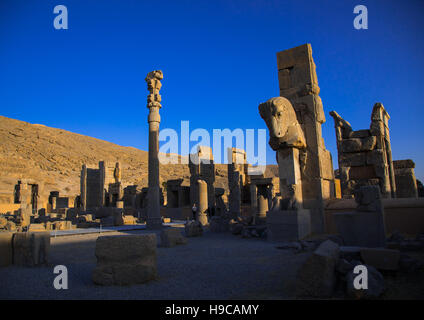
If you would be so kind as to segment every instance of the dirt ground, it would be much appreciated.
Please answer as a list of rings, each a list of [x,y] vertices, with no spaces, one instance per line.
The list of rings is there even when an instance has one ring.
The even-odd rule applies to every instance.
[[[95,241],[100,234],[76,235],[51,238],[50,262],[48,266],[30,268],[13,266],[0,269],[0,299],[173,299],[204,299],[208,300],[219,299],[294,299],[296,271],[306,259],[309,253],[295,253],[290,250],[277,249],[276,245],[258,238],[246,239],[230,234],[212,233],[207,231],[202,237],[188,238],[188,244],[169,248],[158,248],[157,255],[158,279],[145,284],[123,287],[104,287],[93,284],[91,274],[96,265],[95,248]],[[412,274],[385,274],[387,288],[381,299],[424,299],[424,272]],[[68,270],[68,290],[56,290],[53,286],[55,275],[52,268],[57,265],[65,265]],[[343,289],[339,288],[335,298],[343,298]],[[124,233],[129,234],[145,233],[150,231],[139,230]],[[108,232],[106,235],[123,234],[123,232]],[[415,256],[424,259],[423,253]]]

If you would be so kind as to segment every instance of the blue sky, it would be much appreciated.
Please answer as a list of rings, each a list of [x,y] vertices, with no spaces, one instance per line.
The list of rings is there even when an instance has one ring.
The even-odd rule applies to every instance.
[[[390,124],[393,159],[412,158],[416,163],[416,176],[424,181],[423,115],[424,77],[424,2],[420,0],[396,1],[309,1],[299,0],[281,1],[219,0],[210,1],[76,0],[71,1],[1,0],[0,5],[0,114],[12,118],[64,129],[124,145],[147,150],[148,136],[145,75],[151,70],[160,69],[164,72],[162,93],[161,128],[173,128],[179,131],[181,120],[190,120],[190,129],[205,128],[212,134],[212,129],[251,129],[266,128],[257,111],[258,103],[279,95],[276,60],[276,52],[306,43],[311,43],[327,121],[322,127],[327,148],[332,152],[335,169],[337,156],[333,121],[327,112],[334,110],[351,123],[355,130],[369,128],[371,111],[375,102],[382,102],[391,116]],[[368,7],[368,30],[354,30],[353,25],[353,9],[358,3]],[[53,7],[60,4],[67,6],[69,30],[55,30]],[[267,154],[270,163],[275,163],[275,157],[269,146]]]

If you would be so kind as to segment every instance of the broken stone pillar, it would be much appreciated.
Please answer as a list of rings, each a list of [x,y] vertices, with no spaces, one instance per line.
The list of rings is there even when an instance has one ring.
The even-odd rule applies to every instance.
[[[363,186],[355,191],[355,200],[357,204],[356,212],[348,212],[334,213],[333,216],[338,232],[343,239],[345,246],[374,247],[385,247],[386,243],[386,237],[384,215],[384,208],[382,204],[379,186]]]
[[[252,184],[249,186],[250,190],[251,208],[251,212],[255,213],[256,211],[257,213],[257,208],[258,204],[257,197],[258,189],[256,184]]]
[[[310,210],[303,209],[304,190],[302,186],[303,179],[301,173],[305,166],[306,148],[306,144],[303,131],[296,117],[296,114],[289,100],[282,97],[277,97],[259,105],[259,111],[269,130],[270,139],[269,143],[272,149],[276,151],[279,168],[280,190],[280,196],[273,199],[273,206],[267,215],[268,239],[271,241],[289,241],[298,240],[308,235],[311,231],[311,214]],[[319,221],[315,221],[316,224],[315,229],[317,230],[321,227]]]
[[[412,160],[408,159],[409,160],[401,160],[393,161],[396,185],[396,194],[398,198],[418,198],[418,191],[417,184],[414,171],[415,164]]]
[[[161,98],[159,91],[162,87],[160,80],[163,80],[163,73],[159,70],[154,70],[156,71],[149,72],[145,80],[147,83],[148,89],[150,93],[147,100],[149,111],[148,121],[149,125],[149,149],[148,172],[148,195],[147,218],[146,225],[148,229],[160,229],[162,226],[162,222],[160,212],[160,196],[159,173],[159,160],[158,156],[159,150],[159,129],[160,119],[159,110],[161,107]]]
[[[198,195],[197,183],[198,179],[204,180],[208,186],[208,208],[213,208],[215,205],[215,190],[214,186],[215,178],[215,166],[213,158],[212,148],[208,146],[198,146],[197,152],[193,154],[190,154],[189,164],[190,176],[190,194],[191,206],[197,201]]]
[[[376,103],[373,108],[372,112],[370,129],[353,131],[350,123],[345,120],[335,111],[331,111],[330,114],[334,120],[337,142],[340,181],[342,194],[344,198],[352,198],[355,188],[365,185],[378,185],[383,198],[392,198],[396,197],[396,188],[393,164],[391,151],[388,121],[390,117],[384,107],[381,103]]]
[[[208,190],[207,188],[208,186],[206,182],[200,179],[198,181],[198,206],[197,221],[198,221],[204,226],[208,224],[208,218],[207,214],[208,206]]]
[[[312,232],[319,233],[324,231],[325,221],[323,201],[334,197],[334,176],[331,153],[325,148],[321,127],[325,120],[322,101],[319,95],[320,90],[318,83],[315,64],[312,55],[312,49],[310,43],[283,51],[277,53],[277,60],[280,96],[288,99],[291,103],[296,115],[297,120],[304,134],[305,146],[299,156],[301,166],[302,196],[302,207],[310,210]],[[297,196],[301,193],[296,187]],[[287,128],[281,127],[282,131]]]
[[[246,158],[246,152],[243,150],[235,148],[227,148],[228,158],[228,183],[230,192],[228,197],[229,211],[232,216],[235,217],[239,216],[241,213],[241,207],[244,188],[247,181],[247,170],[248,168]]]

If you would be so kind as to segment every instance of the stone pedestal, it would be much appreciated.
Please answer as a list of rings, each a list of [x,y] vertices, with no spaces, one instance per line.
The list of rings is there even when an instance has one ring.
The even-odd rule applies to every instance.
[[[203,226],[207,225],[208,223],[207,208],[208,210],[208,196],[207,183],[204,181],[199,179],[197,182],[198,184],[198,210],[197,219],[201,224]]]
[[[266,219],[268,240],[273,242],[284,241],[296,241],[308,236],[311,232],[311,217],[310,210],[304,209],[296,209],[294,210],[273,210],[268,212]]]
[[[378,186],[364,186],[355,192],[355,200],[357,203],[357,210],[353,212],[348,212],[334,213],[333,216],[338,232],[342,237],[345,245],[348,246],[373,247],[385,247],[386,243],[386,238],[384,216],[384,209],[382,205],[380,192]]]

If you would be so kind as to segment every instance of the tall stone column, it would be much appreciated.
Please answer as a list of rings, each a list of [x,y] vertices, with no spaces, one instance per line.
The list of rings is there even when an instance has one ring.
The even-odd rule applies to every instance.
[[[160,211],[160,197],[159,174],[159,161],[158,157],[159,147],[159,129],[160,119],[159,110],[161,107],[161,98],[159,91],[161,88],[161,81],[163,78],[163,73],[159,70],[154,70],[156,71],[149,72],[145,80],[147,83],[148,89],[150,93],[147,99],[147,106],[149,109],[148,121],[149,125],[149,142],[148,175],[148,190],[147,221],[146,225],[148,229],[160,229],[162,226]]]
[[[87,166],[84,164],[83,164],[81,172],[80,189],[80,198],[82,210],[85,211],[87,210]]]
[[[208,218],[207,214],[208,204],[208,186],[206,182],[204,180],[198,179],[197,184],[198,182],[198,209],[197,220],[204,226],[208,224]]]

